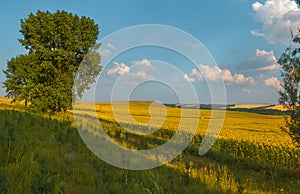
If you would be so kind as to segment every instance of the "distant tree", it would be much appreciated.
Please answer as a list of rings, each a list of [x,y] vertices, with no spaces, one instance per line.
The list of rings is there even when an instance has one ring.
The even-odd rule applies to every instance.
[[[293,42],[295,43],[293,47],[291,46],[286,49],[281,55],[278,62],[281,66],[282,70],[281,74],[282,80],[282,90],[278,92],[280,93],[279,103],[284,104],[287,109],[291,112],[290,118],[286,120],[286,125],[282,128],[287,132],[288,132],[295,142],[297,142],[299,146],[300,144],[300,87],[300,47],[295,46],[300,44],[300,36],[298,35],[294,36],[291,31]],[[300,0],[296,0],[297,4],[300,5]],[[300,33],[300,28],[299,31]]]
[[[73,85],[76,81],[75,93],[80,98],[86,88],[87,89],[101,70],[100,61],[100,57],[96,49],[101,45],[96,46],[96,41],[99,33],[98,26],[93,20],[85,16],[81,17],[72,14],[65,11],[58,11],[54,13],[38,11],[35,15],[30,13],[27,19],[21,19],[21,32],[23,36],[19,41],[29,53],[20,55],[9,60],[7,64],[7,69],[3,71],[7,78],[4,83],[7,95],[15,100],[24,100],[26,106],[30,101],[30,106],[34,107],[42,111],[48,111],[59,112],[70,108],[72,104]],[[81,64],[87,67],[81,68],[80,72],[76,72]],[[94,50],[90,50],[93,46]],[[88,54],[89,58],[85,58]]]

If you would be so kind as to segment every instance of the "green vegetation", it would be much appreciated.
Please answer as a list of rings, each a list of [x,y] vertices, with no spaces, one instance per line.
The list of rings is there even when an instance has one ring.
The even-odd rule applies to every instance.
[[[6,90],[7,96],[20,101],[25,100],[25,105],[29,104],[32,107],[41,111],[45,112],[49,110],[55,112],[70,109],[72,105],[72,87],[74,91],[80,98],[83,92],[94,80],[101,70],[99,53],[95,51],[100,45],[94,46],[99,35],[98,26],[92,19],[85,17],[80,17],[64,11],[58,11],[54,13],[37,11],[36,15],[30,13],[27,19],[21,19],[21,27],[20,31],[24,37],[18,41],[24,46],[28,53],[19,55],[8,61],[7,68],[4,72],[7,79],[4,83]],[[93,45],[95,49],[90,49]]]
[[[281,66],[282,72],[281,71],[282,83],[282,90],[278,91],[280,96],[279,101],[282,104],[290,111],[290,119],[287,119],[283,128],[283,130],[287,132],[300,147],[300,105],[299,107],[300,101],[300,93],[299,89],[300,79],[300,51],[299,46],[300,42],[300,38],[299,31],[300,33],[300,28],[298,28],[297,36],[293,36],[295,32],[291,31],[292,38],[293,42],[293,46],[289,46],[281,55],[278,62]],[[300,1],[296,0],[296,4],[300,5]]]
[[[7,104],[2,99],[0,109],[0,193],[7,193],[297,193],[300,189],[300,152],[298,148],[281,145],[274,138],[278,145],[252,141],[254,138],[239,140],[239,134],[235,134],[235,139],[230,136],[221,136],[210,151],[203,156],[198,156],[198,149],[203,136],[199,132],[190,145],[184,152],[171,162],[161,167],[144,171],[133,171],[116,168],[98,159],[83,143],[75,127],[72,114],[68,113],[58,115],[38,114],[31,113],[23,109],[22,105]],[[134,149],[147,149],[160,145],[168,140],[175,133],[172,128],[162,128],[150,135],[140,136],[126,131],[115,121],[99,117],[102,125],[105,130],[115,142]],[[229,112],[226,120],[233,123],[233,127],[237,128],[245,126],[231,121],[240,114],[246,124],[250,118],[252,122],[263,120],[272,123],[272,118],[268,121],[267,117],[284,119],[278,116],[270,116],[248,113]],[[147,103],[132,103],[134,113],[142,114],[138,110],[147,108]],[[109,110],[110,104],[102,104],[102,109],[97,109],[100,114]],[[134,129],[142,126],[130,123],[126,123],[128,127]],[[82,114],[82,122],[89,118],[88,114]],[[260,138],[258,133],[252,130],[251,135]],[[169,108],[168,112],[179,111],[175,108]],[[229,124],[225,122],[224,131],[228,130]]]

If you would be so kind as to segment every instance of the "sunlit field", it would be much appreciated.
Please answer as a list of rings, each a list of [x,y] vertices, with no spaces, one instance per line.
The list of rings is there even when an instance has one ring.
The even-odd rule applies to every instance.
[[[269,109],[274,110],[287,111],[287,108],[282,105],[278,104],[279,105],[262,104],[237,104],[239,105],[235,105],[230,108],[240,108],[251,109],[255,108],[260,109]]]
[[[265,109],[269,109],[278,110],[285,111],[288,109],[282,105],[276,105],[274,106],[268,107]]]
[[[96,111],[97,116],[102,119],[117,122],[136,124],[165,128],[172,130],[177,130],[180,120],[186,120],[184,126],[187,128],[193,128],[195,122],[198,122],[198,126],[196,135],[204,135],[208,127],[209,122],[218,122],[224,120],[219,138],[241,140],[252,142],[264,143],[269,145],[293,147],[292,140],[289,135],[284,132],[282,132],[281,127],[284,123],[284,116],[264,115],[242,112],[215,110],[215,117],[211,115],[211,110],[180,109],[180,108],[167,107],[155,102],[133,102],[129,103],[125,102],[116,102],[112,104],[110,103],[97,103],[95,105],[88,103],[84,103],[76,105],[77,111],[86,114],[92,114],[93,111]],[[248,107],[250,105],[244,105]]]
[[[236,104],[238,105],[234,105],[233,108],[258,108],[267,106],[270,104]]]

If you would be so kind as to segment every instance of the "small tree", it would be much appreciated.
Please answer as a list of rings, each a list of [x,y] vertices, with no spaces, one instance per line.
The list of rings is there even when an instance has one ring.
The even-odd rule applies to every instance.
[[[25,100],[25,105],[30,102],[31,106],[43,111],[50,110],[54,112],[59,112],[70,108],[72,104],[72,91],[74,80],[76,83],[76,94],[81,97],[85,89],[87,89],[101,70],[99,54],[94,50],[89,49],[95,46],[99,31],[98,26],[92,19],[85,17],[80,17],[64,11],[58,11],[54,13],[37,11],[36,15],[30,13],[27,19],[21,19],[21,32],[23,36],[19,41],[29,53],[17,56],[8,61],[7,68],[4,72],[7,78],[3,84],[6,89],[7,95],[15,100]],[[80,65],[87,65],[82,72],[77,72]],[[88,53],[89,59],[84,59]]]

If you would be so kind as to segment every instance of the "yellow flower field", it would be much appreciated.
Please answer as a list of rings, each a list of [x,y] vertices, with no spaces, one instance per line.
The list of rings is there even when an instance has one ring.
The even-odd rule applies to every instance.
[[[177,130],[177,129],[181,120],[185,124],[181,125],[189,129],[191,129],[198,122],[197,134],[203,134],[206,132],[209,122],[215,123],[222,121],[222,115],[225,114],[224,121],[219,138],[228,139],[240,140],[279,146],[290,147],[292,146],[292,140],[289,135],[281,131],[281,127],[284,123],[284,116],[265,115],[250,113],[231,111],[224,111],[220,110],[214,111],[215,116],[211,115],[211,110],[179,109],[181,108],[166,107],[158,103],[146,102],[130,102],[129,104],[126,102],[116,102],[114,103],[95,103],[96,116],[102,119],[107,120],[133,124],[144,125],[155,127],[161,127],[167,129]],[[94,106],[90,103],[80,103],[75,106],[76,111],[85,114],[92,114]],[[220,117],[217,116],[219,113]]]

